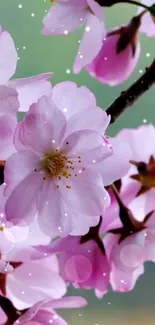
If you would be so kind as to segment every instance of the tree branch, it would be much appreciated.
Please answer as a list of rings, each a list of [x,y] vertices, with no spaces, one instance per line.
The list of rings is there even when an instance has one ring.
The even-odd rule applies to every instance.
[[[0,295],[0,306],[2,310],[3,310],[7,317],[7,323],[6,321],[5,325],[12,325],[20,316],[21,315],[25,313],[27,309],[20,311],[17,310],[9,299],[5,297]]]
[[[108,115],[111,115],[111,124],[115,122],[115,121],[125,110],[133,105],[137,99],[145,93],[155,83],[155,60],[154,60],[150,67],[146,69],[145,73],[129,88],[121,93],[121,95],[108,107],[106,111]]]

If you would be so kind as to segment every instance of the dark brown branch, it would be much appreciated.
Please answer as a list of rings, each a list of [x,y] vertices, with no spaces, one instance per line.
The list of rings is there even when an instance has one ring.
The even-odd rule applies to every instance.
[[[154,60],[150,67],[146,69],[145,73],[129,88],[121,93],[121,95],[110,105],[106,111],[108,115],[111,115],[111,124],[115,122],[115,121],[125,110],[133,105],[137,99],[145,93],[155,83],[155,60]]]
[[[5,297],[0,295],[0,306],[2,310],[3,310],[7,317],[7,323],[6,321],[5,325],[12,325],[20,316],[21,315],[25,313],[27,309],[20,311],[17,310],[9,299]]]

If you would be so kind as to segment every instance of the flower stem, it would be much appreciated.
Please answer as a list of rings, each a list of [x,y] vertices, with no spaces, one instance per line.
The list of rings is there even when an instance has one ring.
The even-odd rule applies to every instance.
[[[131,4],[142,7],[146,9],[152,14],[154,15],[155,14],[155,10],[154,8],[155,4],[151,6],[148,6],[142,3],[135,0],[95,0],[100,6],[105,7],[110,7],[116,4],[120,3],[124,3]]]

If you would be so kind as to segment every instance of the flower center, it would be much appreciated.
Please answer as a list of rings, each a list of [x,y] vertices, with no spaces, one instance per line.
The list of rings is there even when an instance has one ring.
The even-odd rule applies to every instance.
[[[42,167],[46,174],[51,177],[63,176],[67,176],[67,174],[69,174],[65,169],[67,160],[68,159],[59,152],[52,152],[45,154],[45,155],[44,159],[42,163]]]
[[[137,167],[137,169],[138,173],[134,175],[131,176],[131,178],[136,180],[140,182],[142,186],[140,190],[137,195],[137,196],[143,193],[144,193],[154,187],[155,187],[155,160],[153,156],[151,156],[148,163],[131,161],[131,163]]]

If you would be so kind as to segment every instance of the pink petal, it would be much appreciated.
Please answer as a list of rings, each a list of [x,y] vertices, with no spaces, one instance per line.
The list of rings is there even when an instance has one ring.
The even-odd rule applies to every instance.
[[[52,34],[67,34],[75,30],[81,26],[86,18],[88,9],[78,9],[71,6],[67,6],[59,4],[56,5],[51,7],[46,16],[44,17],[43,21],[44,27],[42,32],[47,35]]]
[[[65,116],[55,105],[51,98],[44,96],[39,99],[38,103],[32,105],[24,120],[18,125],[16,132],[15,141],[15,145],[20,151],[25,145],[25,149],[28,148],[33,151],[40,154],[47,152],[56,148],[60,143],[63,138],[65,132],[66,122]]]
[[[98,170],[101,174],[103,178],[103,182],[105,186],[107,186],[111,184],[115,181],[121,178],[126,174],[130,167],[130,165],[129,161],[132,157],[132,152],[128,144],[124,141],[118,137],[114,137],[116,138],[110,138],[109,141],[111,145],[113,150],[113,154],[105,159],[104,161],[100,162],[97,166]],[[122,152],[124,153],[122,157]]]
[[[15,269],[13,275],[16,280],[27,285],[28,287],[31,286],[42,291],[43,294],[48,294],[48,296],[54,298],[54,299],[62,297],[66,292],[66,287],[65,283],[59,275],[50,267],[50,262],[52,265],[53,261],[53,257],[48,257],[48,262],[47,266],[44,262],[44,259],[37,261],[32,261],[25,263],[24,263],[19,267]],[[47,297],[43,297],[44,300]]]
[[[36,199],[37,193],[40,189],[42,185],[43,181],[42,175],[38,173],[32,172],[19,183],[15,188],[12,193],[9,197],[6,203],[6,215],[8,220],[12,220],[23,219],[29,222],[34,218],[36,211]]]
[[[125,239],[120,243],[119,243],[112,249],[112,253],[111,258],[113,262],[118,269],[128,273],[131,273],[137,269],[144,261],[144,257],[145,237],[145,230],[142,231],[136,234],[132,234]]]
[[[78,296],[73,296],[71,297],[65,297],[61,299],[53,300],[52,302],[52,300],[44,304],[44,307],[56,309],[68,309],[85,307],[87,305],[87,301],[83,298]]]
[[[119,292],[127,292],[133,290],[135,286],[136,282],[140,276],[144,273],[144,266],[142,265],[139,266],[134,272],[130,273],[125,273],[118,269],[113,265],[111,275],[110,282],[113,290]]]
[[[149,191],[147,191],[149,192],[145,194],[146,198],[144,200],[146,204],[145,205],[144,211],[145,215],[154,210],[155,206],[154,204],[155,194],[155,189],[153,188]],[[143,197],[144,199],[144,196]]]
[[[104,40],[102,47],[99,53],[96,53],[96,56],[91,64],[91,61],[86,68],[90,75],[100,81],[100,82],[108,84],[112,86],[116,85],[124,81],[129,78],[135,68],[139,58],[140,54],[140,43],[138,42],[136,46],[136,51],[134,57],[132,52],[132,48],[130,44],[127,46],[125,50],[118,54],[116,53],[116,49],[117,43],[119,39],[119,35],[114,35],[110,36],[107,36]]]
[[[112,154],[112,148],[107,141],[103,138],[101,134],[92,130],[81,130],[73,133],[66,138],[62,144],[63,152],[69,158],[74,161],[75,158],[75,163],[79,169],[88,165],[96,164],[101,161],[102,161],[106,158]],[[81,157],[78,161],[76,157]]]
[[[67,205],[72,207],[74,210],[87,216],[99,216],[103,214],[106,207],[108,207],[110,203],[110,198],[108,194],[104,189],[101,177],[99,174],[88,169],[80,173],[77,177],[73,178],[73,177],[65,181],[64,186],[61,182],[60,187],[60,192],[64,199]],[[69,190],[66,188],[67,184],[72,187]]]
[[[105,31],[103,22],[98,19],[97,17],[90,13],[87,20],[85,31],[83,38],[82,38],[80,47],[78,51],[78,53],[74,62],[73,68],[73,72],[75,73],[79,73],[83,67],[84,67],[88,64],[90,64],[99,52],[102,46],[102,43]]]
[[[9,195],[16,186],[35,169],[38,163],[38,158],[35,154],[28,151],[23,151],[25,152],[19,152],[12,155],[11,156],[6,162],[5,167],[5,181],[7,185],[5,189],[5,195]]]
[[[17,124],[16,119],[6,115],[4,115],[0,117],[0,160],[6,160],[12,154],[16,151],[13,142],[13,137],[15,129]]]
[[[52,87],[50,81],[47,80],[52,77],[52,73],[45,73],[39,75],[27,78],[12,80],[8,83],[9,86],[14,88],[17,90],[19,97],[20,108],[18,109],[21,111],[28,111],[29,108],[31,104],[37,102],[42,96],[47,95],[45,96],[50,96],[52,92]]]
[[[119,136],[127,142],[128,142],[133,153],[133,158],[131,159],[138,161],[148,162],[150,157],[154,151],[155,149],[154,141],[150,141],[150,139],[155,139],[155,129],[153,125],[151,124],[149,125],[143,125],[139,127],[136,129],[126,129],[122,130],[119,134]],[[143,147],[141,144],[141,139],[143,139]]]
[[[55,86],[54,86],[52,94],[52,98],[55,103],[60,110],[64,113],[67,118],[69,118],[74,114],[79,112],[79,111],[83,112],[83,110],[89,108],[87,107],[92,107],[96,106],[96,100],[94,94],[85,86],[77,87],[76,83],[70,81],[67,81],[59,83]]]
[[[0,84],[4,84],[8,82],[8,81],[16,71],[17,59],[18,56],[17,53],[14,42],[11,36],[7,31],[3,31],[1,27],[0,28]]]
[[[12,117],[17,118],[17,113],[19,106],[18,95],[17,91],[13,88],[12,88],[5,86],[0,86],[0,115],[8,115]]]
[[[97,132],[104,133],[110,121],[110,116],[107,116],[106,112],[101,109],[102,108],[96,107],[89,107],[85,109],[76,113],[68,120],[66,133],[68,134],[79,130],[83,130],[87,129],[93,130]]]
[[[65,236],[69,234],[73,229],[74,210],[68,205],[67,205],[65,201],[65,197],[62,197],[60,194],[59,187],[58,189],[54,183],[55,182],[50,182],[46,181],[38,198],[37,204],[38,212],[39,210],[38,220],[40,228],[43,232],[45,234],[51,237],[52,238],[59,236]],[[51,212],[52,210],[52,214],[51,216]]]
[[[153,17],[151,17],[151,14],[149,12],[144,14],[141,20],[140,31],[141,32],[145,34],[146,36],[151,37],[155,36],[155,22],[153,21]],[[154,4],[154,0],[143,0],[141,1],[144,5],[145,4],[148,6],[150,6]],[[138,15],[140,13],[144,10],[140,5],[139,8],[137,12]]]
[[[21,325],[26,323],[30,321],[32,320],[30,319],[33,319],[37,313],[44,303],[44,301],[40,301],[38,302],[29,309],[21,316],[18,319],[13,325],[17,325],[17,324]]]
[[[38,323],[35,325],[43,324],[45,325],[51,323],[51,320],[53,325],[68,325],[64,319],[62,318],[52,310],[52,313],[51,311],[41,310],[40,310],[34,318],[34,321]]]

